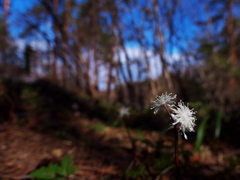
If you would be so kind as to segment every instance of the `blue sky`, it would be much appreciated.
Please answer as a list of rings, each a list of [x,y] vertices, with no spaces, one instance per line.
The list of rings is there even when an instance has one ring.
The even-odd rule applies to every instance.
[[[21,21],[20,15],[25,12],[32,8],[34,4],[38,2],[38,0],[11,0],[10,9],[10,13],[8,21],[9,25],[9,29],[12,36],[16,38],[21,31],[21,27],[16,26],[16,23],[20,23],[18,22]],[[181,46],[185,46],[187,39],[192,37],[194,33],[195,29],[191,23],[191,18],[189,18],[181,19],[181,15],[177,14],[174,20],[174,24],[176,25],[180,28],[184,28],[188,27],[189,28],[185,31],[180,30],[185,33],[181,34],[181,36],[185,37],[185,41],[181,41]],[[140,51],[139,46],[136,42],[127,42],[126,45],[128,49],[129,55],[129,57],[142,59],[141,55],[142,55]],[[132,8],[128,9],[133,11],[133,16],[129,15],[123,18],[122,18],[124,23],[128,23],[129,23],[130,18],[131,19],[137,24],[142,16],[136,9]],[[180,56],[175,55],[180,53],[180,51],[177,46],[173,46],[173,45],[166,42],[166,51],[174,57],[178,57]],[[152,43],[154,39],[151,28],[148,32],[147,28],[145,33],[146,37],[146,40]],[[159,57],[157,57],[151,52],[150,48],[148,52],[152,58],[152,66],[155,66],[153,65],[159,64]],[[39,47],[37,48],[48,47],[45,45],[47,44],[40,41],[38,42],[34,42],[33,45]],[[192,1],[184,5],[189,7],[190,8],[194,5],[194,1],[196,4],[196,0],[192,0]],[[159,72],[154,71],[154,77],[157,74],[161,73],[161,66],[157,65],[159,70],[157,71]],[[24,46],[24,40],[23,39],[18,41],[20,45]],[[164,30],[164,34],[168,34],[168,32]],[[142,1],[144,5],[144,3],[146,1]],[[132,55],[131,52],[135,52]],[[127,24],[126,27],[129,25],[130,24]],[[182,1],[186,2],[186,0]],[[183,24],[181,25],[179,26],[179,24]],[[50,34],[51,30],[49,30]],[[154,59],[156,59],[155,61],[154,63]],[[179,32],[174,32],[177,33]]]
[[[10,0],[10,10],[8,20],[9,28],[10,32],[13,37],[17,37],[21,29],[16,27],[14,24],[20,20],[19,17],[21,13],[24,13],[33,7],[33,5],[39,0]]]
[[[165,51],[169,62],[172,61],[171,57],[175,57],[176,60],[183,59],[182,53],[180,47],[182,47],[188,50],[187,48],[196,48],[197,42],[193,41],[195,37],[200,35],[206,33],[195,24],[195,21],[200,20],[205,20],[209,17],[206,14],[206,9],[204,9],[204,4],[207,0],[200,1],[196,0],[181,0],[181,4],[180,7],[182,11],[174,16],[174,21],[173,23],[176,28],[173,33],[177,35],[173,39],[173,43],[170,43],[169,38],[168,40],[169,33],[164,20],[161,21],[164,35],[165,33]],[[21,27],[17,25],[21,20],[20,15],[25,12],[32,8],[35,3],[40,2],[37,0],[11,0],[10,9],[10,13],[8,21],[10,33],[17,41],[17,36],[21,31]],[[122,18],[122,20],[125,26],[124,27],[131,30],[131,18],[136,25],[140,23],[143,18],[141,14],[135,8],[134,6],[127,9],[133,12],[133,17],[129,14]],[[128,40],[125,44],[129,53],[130,57],[135,58],[143,59],[139,45],[135,42],[129,42]],[[146,41],[150,42],[150,44],[156,39],[151,28],[149,29],[144,29]],[[148,50],[149,57],[152,56],[153,66],[157,63],[159,63],[159,58],[154,55],[150,47]],[[46,47],[46,43],[36,38],[33,46],[40,46],[37,48]],[[159,64],[158,70],[155,74],[161,73],[161,68]],[[50,27],[47,33],[51,36],[52,31]],[[25,44],[23,39],[17,43]],[[45,29],[48,28],[47,23],[43,25]],[[140,2],[144,3],[148,1],[140,0]],[[145,21],[146,25],[152,22]],[[136,55],[130,55],[132,51]],[[80,3],[84,0],[79,0]],[[211,12],[215,11],[211,9]],[[217,29],[212,29],[215,31]]]
[[[165,39],[165,50],[170,54],[178,54],[182,52],[178,47],[188,48],[188,44],[199,32],[199,28],[197,28],[193,21],[197,19],[205,19],[206,17],[204,14],[203,4],[201,4],[207,0],[202,1],[200,4],[198,0],[190,0],[192,1],[185,0],[181,0],[182,14],[177,13],[174,17],[174,25],[176,28],[174,32],[178,36],[172,38],[173,42],[174,43],[170,43],[168,38]],[[9,23],[9,29],[12,37],[17,37],[21,31],[21,27],[17,25],[21,20],[20,15],[25,12],[32,8],[35,3],[39,2],[39,0],[11,0],[10,9],[10,13],[8,21]],[[137,25],[141,20],[142,14],[139,14],[139,11],[131,7],[130,8],[134,16],[131,16],[130,14],[123,18],[123,23],[126,23],[126,27],[130,27],[131,23],[128,22],[132,19]],[[146,41],[151,43],[154,41],[154,37],[152,29],[145,29],[144,31],[146,37]],[[131,48],[139,47],[138,43],[134,42],[128,42],[124,45]],[[166,37],[170,35],[168,31],[163,25],[163,31]],[[147,6],[147,1],[140,0],[143,6]],[[77,1],[81,2],[84,0],[79,0]],[[49,30],[49,34],[52,32]],[[180,38],[180,40],[176,38],[176,37]]]

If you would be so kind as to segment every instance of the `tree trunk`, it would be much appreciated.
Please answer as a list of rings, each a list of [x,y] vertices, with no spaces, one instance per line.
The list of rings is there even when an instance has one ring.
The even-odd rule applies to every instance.
[[[154,47],[156,48],[155,51],[158,52],[158,53],[160,57],[160,61],[162,65],[163,77],[168,91],[172,92],[173,90],[174,92],[174,88],[171,76],[169,71],[168,68],[165,56],[165,45],[163,33],[160,27],[161,27],[161,23],[160,22],[158,13],[159,11],[159,6],[158,1],[154,0],[153,0],[154,8],[154,14],[157,25],[156,23],[156,35],[158,39],[159,43],[159,49],[158,47]]]
[[[5,22],[9,13],[10,1],[11,0],[4,0],[4,18]]]

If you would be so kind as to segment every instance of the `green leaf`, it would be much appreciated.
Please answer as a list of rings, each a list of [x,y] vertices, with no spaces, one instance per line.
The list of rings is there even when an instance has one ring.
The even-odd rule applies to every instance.
[[[70,175],[74,173],[77,168],[77,166],[72,166],[68,168],[67,171],[67,175]]]
[[[29,174],[33,177],[37,179],[55,180],[61,180],[64,178],[58,177],[56,176],[59,175],[64,176],[69,175],[74,173],[74,172],[77,168],[77,166],[70,166],[73,160],[72,159],[69,155],[68,155],[64,157],[61,162],[61,166],[52,163],[47,166],[49,167],[41,167],[41,168],[36,170]]]
[[[46,167],[41,167],[41,168],[34,171],[30,173],[31,176],[37,179],[47,179],[47,180],[55,178],[55,174],[51,172],[50,173]]]
[[[96,124],[91,126],[90,125],[90,129],[91,129],[97,132],[101,132],[104,131],[105,127],[103,124]]]
[[[67,175],[67,168],[66,167],[62,167],[62,166],[58,168],[58,170],[57,174],[64,176]]]
[[[199,151],[201,145],[203,140],[206,128],[206,124],[209,118],[210,117],[206,117],[201,123],[197,132],[197,138],[195,144],[195,151]]]
[[[56,164],[52,164],[52,163],[48,165],[48,171],[54,174],[58,173],[59,169],[59,166]]]
[[[62,167],[66,169],[70,166],[73,160],[72,159],[69,155],[68,155],[64,157],[61,162]]]

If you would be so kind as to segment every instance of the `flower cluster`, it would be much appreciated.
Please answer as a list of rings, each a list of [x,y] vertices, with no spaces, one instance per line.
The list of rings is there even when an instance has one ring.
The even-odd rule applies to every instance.
[[[154,109],[154,113],[157,113],[160,108],[160,107],[165,105],[170,109],[172,113],[170,115],[173,121],[172,126],[176,126],[178,130],[182,132],[184,136],[185,139],[187,139],[186,131],[187,132],[194,132],[194,128],[196,119],[195,114],[196,112],[191,109],[187,106],[181,101],[178,103],[178,106],[174,105],[174,101],[171,101],[176,98],[176,95],[173,96],[170,94],[165,93],[160,96],[157,96],[155,100],[152,105],[151,109]]]
[[[194,109],[188,109],[190,108],[182,103],[184,102],[179,102],[177,107],[172,108],[173,113],[171,115],[175,122],[171,124],[174,125],[180,124],[179,129],[184,134],[184,138],[187,139],[187,134],[186,136],[185,132],[194,132],[194,129],[193,129],[196,124],[195,123],[196,119],[195,114],[196,112],[192,110]]]
[[[129,108],[125,107],[121,107],[119,111],[119,117],[122,118],[126,116],[127,117],[130,115]]]
[[[161,106],[165,105],[170,108],[172,108],[174,106],[175,102],[173,101],[172,100],[176,98],[177,95],[172,96],[171,92],[170,94],[164,93],[166,94],[162,94],[161,96],[156,96],[155,101],[153,101],[153,103],[151,107],[151,109],[155,109],[154,110],[155,115],[159,110]]]

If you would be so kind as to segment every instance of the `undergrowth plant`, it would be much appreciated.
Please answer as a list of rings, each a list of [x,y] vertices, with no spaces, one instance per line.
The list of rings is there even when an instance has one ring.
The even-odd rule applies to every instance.
[[[30,173],[31,176],[36,179],[43,180],[64,180],[68,179],[68,176],[73,174],[77,168],[77,166],[75,166],[71,165],[73,161],[71,157],[68,155],[64,157],[61,162],[60,165],[54,163],[50,163],[47,167],[44,166]]]
[[[132,147],[131,152],[132,150],[131,154],[132,152],[133,159],[132,163],[130,163],[129,167],[128,166],[128,170],[129,168],[130,167],[134,164],[135,164],[136,156],[136,147],[135,140],[131,135],[130,130],[127,125],[124,118],[128,118],[130,115],[129,108],[125,107],[121,107],[119,111],[119,118],[121,119],[122,125],[123,125],[128,137],[128,138],[130,141]]]
[[[183,136],[187,141],[187,137],[186,133],[189,132],[194,132],[194,128],[196,119],[195,114],[197,113],[191,109],[187,106],[181,101],[176,105],[175,106],[175,101],[172,100],[176,98],[176,95],[172,96],[172,94],[169,94],[165,93],[160,96],[156,96],[156,98],[152,105],[151,109],[154,109],[154,113],[156,114],[162,106],[165,109],[171,120],[171,124],[170,128],[174,128],[175,134],[175,157],[176,175],[176,179],[181,179],[179,168],[179,164],[178,143],[178,136],[179,132],[184,135]]]

